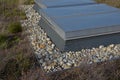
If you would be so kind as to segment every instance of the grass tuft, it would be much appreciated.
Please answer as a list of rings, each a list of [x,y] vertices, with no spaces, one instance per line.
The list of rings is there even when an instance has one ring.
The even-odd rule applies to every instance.
[[[17,33],[22,32],[22,28],[20,22],[12,22],[14,23],[10,23],[8,27],[8,31],[11,33]]]
[[[3,48],[1,49],[6,48],[8,47],[7,40],[7,36],[3,34],[0,34],[0,48]]]
[[[34,4],[34,0],[25,0],[24,4],[27,5]]]

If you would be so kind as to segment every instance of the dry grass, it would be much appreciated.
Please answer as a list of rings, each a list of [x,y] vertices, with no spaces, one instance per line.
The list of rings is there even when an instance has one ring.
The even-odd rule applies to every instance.
[[[0,80],[20,80],[20,77],[24,76],[23,73],[29,73],[29,71],[33,71],[38,70],[37,68],[36,70],[37,64],[36,66],[37,62],[33,53],[30,46],[29,41],[27,38],[27,34],[23,33],[26,31],[24,31],[25,29],[23,28],[22,32],[10,33],[8,26],[12,24],[10,23],[18,23],[21,19],[25,19],[26,18],[25,14],[21,9],[20,11],[19,5],[23,3],[25,3],[21,1],[23,0],[0,0]],[[5,46],[8,45],[10,44],[10,46],[8,47]],[[14,31],[17,29],[15,28],[16,29],[11,29]],[[17,26],[13,25],[11,26],[15,27]],[[39,67],[39,72],[41,70]],[[28,80],[27,78],[26,80]],[[29,0],[28,1],[29,3]],[[20,27],[20,24],[19,25]]]
[[[119,8],[120,8],[120,0],[94,0],[97,1],[99,3],[105,3],[111,6],[113,6]]]
[[[1,55],[0,62],[0,78],[2,78],[6,80],[14,80],[18,80],[22,73],[22,72],[26,72],[30,69],[35,66],[36,62],[34,55],[29,44],[28,39],[23,35],[21,34],[19,35],[20,41],[9,48],[3,49],[0,50],[0,57]],[[17,76],[17,79],[16,78]]]
[[[79,68],[74,68],[70,70],[60,71],[62,72],[57,72],[50,74],[49,75],[49,80],[120,80],[120,59],[118,60],[114,60],[109,62],[97,63],[99,64],[85,65],[85,64],[80,66]]]
[[[34,69],[32,69],[26,73],[23,73],[23,77],[22,75],[21,80],[48,80],[47,75],[46,77],[44,73],[43,75],[43,71],[38,68]]]

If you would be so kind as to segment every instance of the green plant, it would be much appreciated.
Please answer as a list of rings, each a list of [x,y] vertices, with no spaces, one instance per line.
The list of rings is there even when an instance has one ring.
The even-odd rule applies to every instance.
[[[4,68],[2,69],[2,73],[0,70],[0,78],[2,75],[3,79],[8,80],[18,80],[20,76],[21,76],[23,72],[27,72],[31,67],[33,63],[34,62],[31,62],[30,58],[32,57],[28,56],[24,55],[26,54],[20,53],[19,52],[14,55],[12,55],[12,57],[8,59],[6,63]]]
[[[14,36],[12,40],[13,43],[18,43],[20,40],[21,39],[17,36]]]
[[[10,59],[7,63],[3,72],[4,74],[8,75],[7,78],[7,80],[18,80],[18,78],[21,74],[21,72],[18,67],[19,63],[16,63],[18,62],[14,59]]]
[[[2,34],[0,34],[0,48],[7,48],[8,44],[7,46],[7,36]]]
[[[34,4],[34,0],[25,0],[24,4],[29,5],[30,4]]]
[[[19,63],[20,70],[23,71],[27,71],[30,67],[31,63],[30,62],[30,58],[21,53],[19,53],[16,57],[17,63]]]
[[[17,36],[8,36],[4,34],[0,34],[0,48],[3,49],[8,48],[14,44],[14,43],[18,43],[20,40],[21,39]]]
[[[26,15],[24,11],[21,11],[20,13],[20,17],[23,21],[23,19],[27,19]]]
[[[11,23],[8,27],[8,31],[11,33],[17,33],[22,32],[22,28],[20,22],[15,22]]]
[[[1,43],[5,41],[6,41],[7,37],[6,35],[2,34],[0,34],[0,43]]]

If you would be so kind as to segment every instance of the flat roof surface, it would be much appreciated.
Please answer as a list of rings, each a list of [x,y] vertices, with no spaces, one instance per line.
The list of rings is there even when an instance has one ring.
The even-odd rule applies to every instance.
[[[42,13],[52,17],[58,18],[56,17],[60,18],[67,17],[71,16],[78,15],[82,16],[89,15],[93,14],[94,16],[94,14],[107,13],[118,11],[120,11],[120,9],[115,8],[104,4],[95,4],[93,5],[79,6],[66,7],[52,8],[40,9],[39,13],[40,12],[42,12]]]
[[[110,6],[108,6],[104,4],[94,4],[96,5],[79,6],[70,7],[56,8],[52,8],[42,9],[39,11],[43,14],[42,17],[43,17],[52,25],[51,27],[65,40],[81,38],[93,36],[108,34],[113,33],[120,32],[120,9],[115,8]]]
[[[98,14],[94,15],[82,16],[78,16],[63,18],[53,18],[54,22],[66,33],[66,40],[80,38],[88,37],[93,36],[108,34],[120,32],[120,12],[114,12],[114,13]]]
[[[92,15],[84,16],[79,16],[79,15],[71,17],[63,18],[51,18],[55,21],[54,22],[58,24],[60,28],[61,27],[64,31],[72,31],[81,30],[95,28],[105,27],[109,26],[120,25],[120,12],[115,12],[117,13],[113,13],[101,14]]]
[[[55,7],[53,8],[58,7],[73,6],[83,5],[92,4],[96,2],[92,0],[35,0],[35,3],[39,5],[41,9],[42,8],[52,8]]]

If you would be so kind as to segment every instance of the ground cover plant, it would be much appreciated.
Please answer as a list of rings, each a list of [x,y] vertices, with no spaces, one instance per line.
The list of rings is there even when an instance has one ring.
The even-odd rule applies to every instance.
[[[32,0],[29,3],[29,0],[23,1],[25,0],[0,0],[0,80],[20,80],[20,76],[21,77],[28,72],[34,69],[34,72],[38,66],[39,67],[36,62],[37,62],[32,50],[31,49],[29,42],[29,40],[27,38],[27,33],[26,35],[25,30],[21,25],[20,20],[22,20],[26,19],[26,16],[24,12],[19,6],[22,4],[22,5],[27,2],[28,4],[31,3]]]

